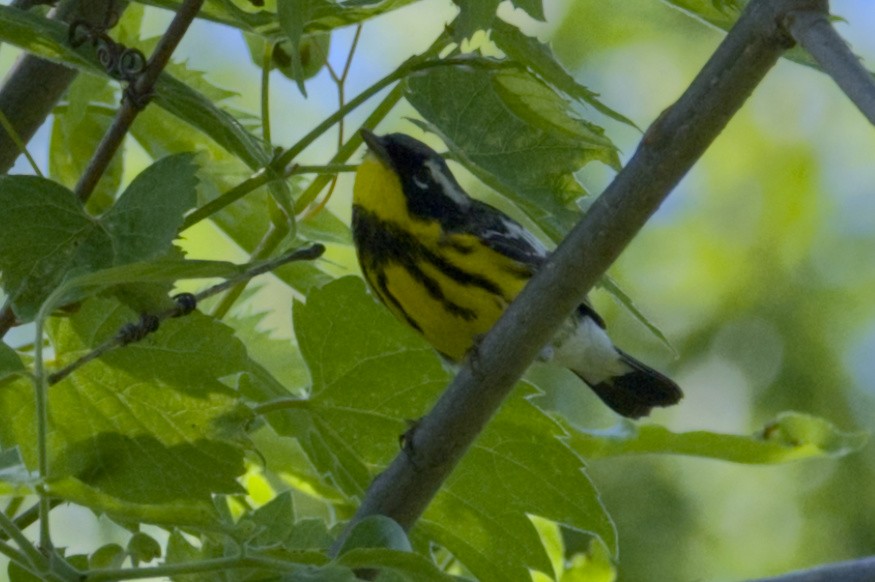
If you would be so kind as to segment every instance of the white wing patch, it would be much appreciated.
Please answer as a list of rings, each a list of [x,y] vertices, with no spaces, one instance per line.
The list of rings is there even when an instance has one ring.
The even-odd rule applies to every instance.
[[[455,183],[455,181],[448,177],[443,168],[436,160],[428,159],[422,164],[430,171],[432,178],[440,187],[441,192],[445,194],[459,206],[466,209],[471,204],[471,200],[467,194]]]

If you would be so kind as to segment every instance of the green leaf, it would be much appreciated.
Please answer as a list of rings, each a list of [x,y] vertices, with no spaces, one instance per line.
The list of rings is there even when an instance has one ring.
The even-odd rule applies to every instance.
[[[397,437],[407,429],[407,419],[421,417],[447,384],[449,376],[430,347],[366,294],[361,280],[347,276],[310,293],[305,304],[296,304],[293,312],[296,336],[313,381],[309,400],[290,402],[283,414],[273,413],[267,418],[279,433],[295,436],[317,470],[329,475],[338,489],[350,497],[360,497],[376,472],[398,454]],[[467,454],[419,522],[413,535],[441,544],[483,580],[507,580],[527,576],[529,568],[550,572],[551,564],[527,514],[540,515],[602,537],[611,548],[616,548],[614,528],[585,472],[581,460],[561,439],[565,434],[561,427],[525,399],[528,394],[518,389]]]
[[[158,161],[139,174],[128,187],[115,205],[100,220],[113,240],[117,249],[114,259],[114,264],[124,264],[156,258],[167,252],[182,223],[184,213],[195,205],[197,180],[195,175],[197,167],[191,154],[177,154]]]
[[[546,20],[543,8],[543,0],[511,0],[512,5],[525,11],[531,17],[542,22]]]
[[[580,84],[556,59],[550,46],[541,42],[537,38],[527,36],[516,27],[497,18],[493,24],[491,36],[494,43],[510,58],[529,68],[549,84],[574,99],[588,104],[605,115],[634,127],[635,123],[598,100],[598,95]]]
[[[234,116],[219,108],[206,96],[193,90],[184,83],[164,72],[156,85],[155,103],[163,109],[196,128],[211,138],[218,144],[241,159],[250,169],[256,169],[267,165],[269,158],[261,141],[244,128]]]
[[[169,320],[145,340],[107,353],[49,389],[49,488],[53,494],[130,521],[138,518],[159,523],[207,523],[215,519],[211,496],[242,491],[236,479],[243,471],[243,455],[246,439],[244,427],[251,417],[238,402],[236,395],[220,379],[247,367],[245,351],[230,329],[196,312],[184,318]],[[47,330],[60,368],[116,333],[120,326],[137,316],[109,299],[94,299],[85,301],[75,314],[62,320],[51,319]],[[24,380],[6,385],[0,392],[0,439],[5,446],[18,445],[29,468],[36,465],[33,388]]]
[[[627,454],[658,453],[689,455],[748,464],[773,464],[814,457],[840,457],[859,450],[865,443],[868,437],[867,433],[841,431],[824,419],[797,412],[786,412],[779,415],[761,430],[750,436],[722,434],[705,431],[674,433],[659,425],[634,425],[630,423],[621,424],[611,431],[590,433],[572,429],[569,443],[586,458],[595,459]]]
[[[594,486],[585,473],[583,460],[567,446],[563,429],[524,397],[534,394],[530,387],[525,391],[518,387],[461,462],[425,513],[417,526],[447,548],[482,580],[500,580],[521,579],[531,569],[553,574],[552,565],[535,528],[527,516],[536,515],[597,536],[615,553],[617,547],[616,532]]]
[[[72,192],[51,181],[31,176],[0,176],[0,211],[12,221],[0,234],[0,269],[4,274],[4,285],[17,314],[24,320],[31,319],[44,301],[66,277],[161,256],[169,251],[185,210],[193,206],[195,199],[195,167],[188,153],[165,158],[149,167],[136,178],[114,206],[97,221],[86,213]]]
[[[291,494],[288,490],[278,495],[265,505],[255,510],[250,517],[255,524],[257,533],[250,543],[257,546],[268,547],[282,544],[291,534],[294,528],[294,511]]]
[[[34,176],[1,176],[0,181],[0,212],[8,222],[0,232],[0,270],[3,274],[3,285],[15,312],[21,320],[29,321],[35,316],[39,306],[68,273],[94,270],[112,264],[112,240],[96,221],[86,215],[73,193],[56,183]]]
[[[400,525],[389,517],[378,515],[367,516],[356,524],[350,532],[339,552],[341,556],[350,551],[360,548],[383,548],[408,552],[412,551],[412,547],[406,533]]]
[[[127,553],[135,560],[143,563],[147,563],[159,558],[162,556],[162,548],[158,541],[149,535],[142,532],[135,532],[128,541],[126,548]]]
[[[569,204],[585,193],[573,174],[587,163],[597,160],[610,164],[616,163],[616,150],[599,128],[576,117],[569,111],[569,103],[527,71],[483,58],[471,57],[468,66],[448,66],[432,68],[406,79],[406,97],[428,122],[427,126],[442,138],[456,158],[479,178],[515,203],[553,238],[558,241],[577,221],[580,212]]]

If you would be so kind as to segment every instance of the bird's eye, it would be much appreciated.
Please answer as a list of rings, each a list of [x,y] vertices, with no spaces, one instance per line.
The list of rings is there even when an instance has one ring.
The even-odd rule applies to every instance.
[[[415,172],[412,176],[412,180],[414,184],[418,187],[422,189],[427,189],[430,182],[432,178],[430,170],[426,167],[422,167]]]

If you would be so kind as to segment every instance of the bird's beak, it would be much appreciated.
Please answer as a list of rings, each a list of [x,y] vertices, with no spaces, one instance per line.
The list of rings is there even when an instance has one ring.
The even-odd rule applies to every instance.
[[[376,157],[379,160],[387,166],[391,165],[391,160],[383,143],[383,139],[367,129],[362,128],[359,132],[368,148]]]

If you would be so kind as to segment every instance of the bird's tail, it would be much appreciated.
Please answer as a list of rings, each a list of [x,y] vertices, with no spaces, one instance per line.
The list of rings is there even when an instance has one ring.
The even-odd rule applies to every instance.
[[[682,391],[675,382],[615,347],[619,354],[622,363],[627,370],[596,383],[590,382],[583,373],[573,370],[582,380],[588,384],[604,403],[621,415],[632,418],[637,418],[648,415],[653,407],[663,407],[675,404],[683,397]]]

